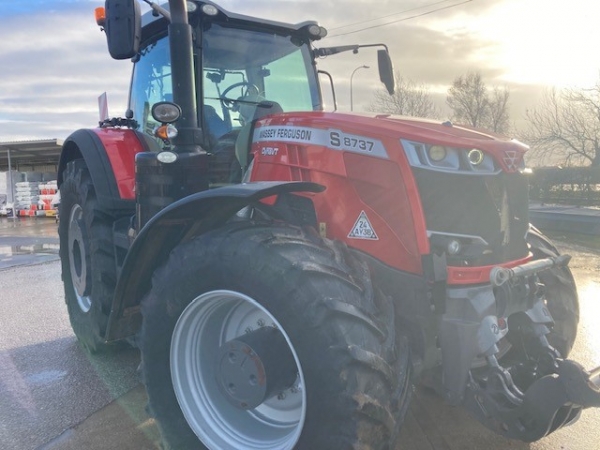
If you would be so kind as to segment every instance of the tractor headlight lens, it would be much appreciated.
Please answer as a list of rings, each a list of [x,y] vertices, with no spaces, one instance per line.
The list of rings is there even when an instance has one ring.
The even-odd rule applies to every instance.
[[[448,233],[428,230],[427,233],[430,240],[431,252],[439,255],[444,252],[448,258],[458,259],[459,258],[464,262],[475,259],[480,258],[485,255],[490,251],[490,245],[480,236]]]
[[[304,29],[308,36],[311,40],[316,40],[321,39],[327,36],[327,30],[323,27],[322,27],[317,24],[313,24],[306,26]]]
[[[456,255],[461,252],[462,247],[460,241],[456,240],[453,239],[448,242],[447,247],[447,251],[449,255]]]
[[[172,123],[176,121],[180,118],[181,114],[181,108],[177,104],[170,102],[158,102],[152,106],[151,112],[152,116],[156,121],[164,124],[168,124]]]
[[[315,24],[314,25],[310,25],[308,28],[308,33],[313,37],[319,37],[321,33],[321,30],[319,26]]]
[[[174,162],[178,159],[177,154],[176,154],[170,151],[163,151],[159,153],[156,155],[158,161],[162,163],[169,164]]]
[[[218,10],[215,6],[208,4],[204,4],[201,9],[203,13],[209,16],[215,16],[217,15],[219,11]]]
[[[427,152],[429,157],[432,161],[437,162],[441,161],[445,159],[447,154],[446,148],[438,145],[434,145],[430,147],[429,148]]]
[[[477,166],[484,162],[485,155],[484,154],[481,150],[477,149],[473,149],[468,152],[467,156],[469,161],[472,165]]]

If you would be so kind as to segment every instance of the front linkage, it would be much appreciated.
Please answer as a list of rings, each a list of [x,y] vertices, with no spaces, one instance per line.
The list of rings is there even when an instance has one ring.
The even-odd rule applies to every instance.
[[[441,322],[443,369],[442,393],[450,403],[463,405],[478,420],[492,430],[506,437],[529,442],[537,440],[576,420],[584,408],[600,406],[600,366],[589,373],[579,363],[561,358],[560,353],[549,344],[547,337],[554,322],[545,302],[545,290],[537,275],[540,271],[567,265],[570,259],[568,254],[534,261],[509,269],[497,267],[490,272],[491,285],[476,288],[450,289],[446,309]],[[471,364],[479,357],[485,364]]]
[[[535,381],[523,392],[512,381],[511,372],[498,365],[491,366],[486,375],[477,379],[472,376],[467,385],[465,407],[482,423],[499,434],[531,443],[572,422],[578,418],[583,408],[600,407],[600,367],[589,373],[580,365],[574,361],[561,359],[557,357],[551,357],[545,361],[543,357],[540,362],[530,359],[522,367],[516,366],[515,370],[530,368],[530,373],[523,376],[535,377]],[[544,355],[550,356],[550,351]]]

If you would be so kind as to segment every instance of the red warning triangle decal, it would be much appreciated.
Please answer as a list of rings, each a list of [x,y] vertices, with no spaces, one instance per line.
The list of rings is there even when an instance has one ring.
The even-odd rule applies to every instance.
[[[360,239],[373,240],[378,240],[378,237],[376,233],[365,212],[366,211],[361,211],[361,212],[352,229],[348,235],[348,238]]]

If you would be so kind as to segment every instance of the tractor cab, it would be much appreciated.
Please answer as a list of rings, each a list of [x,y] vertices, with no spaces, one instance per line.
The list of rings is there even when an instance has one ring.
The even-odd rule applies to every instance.
[[[186,8],[176,11],[148,2],[153,9],[140,18],[138,2],[132,0],[123,2],[107,2],[106,12],[98,22],[105,29],[110,53],[116,59],[132,58],[135,63],[129,101],[128,117],[135,120],[139,131],[154,137],[161,122],[153,117],[152,106],[160,102],[173,102],[182,108],[182,120],[177,121],[176,129],[192,127],[193,131],[172,141],[182,152],[196,145],[211,155],[211,184],[239,181],[241,170],[234,156],[247,153],[250,145],[251,123],[264,116],[288,112],[323,111],[323,105],[315,59],[345,51],[357,52],[359,47],[384,47],[378,54],[380,78],[389,91],[393,93],[393,68],[387,49],[383,44],[347,46],[315,49],[313,43],[326,36],[327,31],[313,21],[289,24],[228,12],[212,2],[186,2]],[[158,139],[163,149],[166,141]]]
[[[130,92],[128,117],[137,121],[139,131],[154,136],[160,123],[152,116],[152,105],[161,102],[173,102],[182,108],[182,116],[196,128],[192,140],[211,154],[235,140],[241,129],[260,117],[286,111],[322,111],[322,104],[311,42],[325,36],[326,30],[313,21],[292,25],[230,13],[210,2],[188,2],[184,11],[171,11],[167,8],[152,3],[153,10],[140,17],[138,2],[126,2],[108,2],[105,14],[97,22],[105,29],[110,53],[117,59],[131,58],[135,62]],[[182,25],[189,31],[189,53],[182,54],[181,46],[173,30]],[[174,75],[175,72],[186,72],[185,77]],[[173,47],[177,54],[172,54]]]
[[[310,111],[323,109],[315,72],[313,67],[309,42],[287,32],[278,34],[268,30],[243,28],[241,24],[210,22],[208,27],[203,21],[197,20],[195,29],[194,62],[198,119],[204,134],[203,148],[212,151],[224,136],[228,139],[257,117],[284,111]],[[151,111],[153,104],[163,101],[173,101],[172,70],[168,38],[162,32],[149,37],[136,60],[132,81],[129,107],[142,132],[152,135],[158,123],[152,118]]]
[[[214,186],[241,181],[241,167],[234,153],[245,153],[249,147],[251,123],[261,117],[286,111],[317,111],[322,109],[316,71],[313,67],[309,36],[300,25],[296,31],[264,24],[250,23],[246,20],[226,21],[224,13],[213,16],[189,13],[193,30],[193,61],[197,118],[202,134],[201,147],[210,154],[210,184]],[[135,61],[129,103],[130,116],[138,123],[140,131],[153,137],[160,124],[152,116],[152,106],[159,102],[174,102],[171,59],[169,41],[163,30],[150,28]],[[158,140],[160,146],[165,147],[164,141]]]

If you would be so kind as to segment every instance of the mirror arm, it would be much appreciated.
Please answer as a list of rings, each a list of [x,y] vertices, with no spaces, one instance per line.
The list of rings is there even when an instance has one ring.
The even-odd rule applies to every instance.
[[[163,8],[159,5],[155,3],[150,0],[142,0],[146,3],[155,11],[159,14],[161,15],[170,22],[171,20],[171,16],[170,12]]]
[[[321,74],[327,76],[330,82],[331,87],[332,91],[332,97],[334,105],[334,112],[337,111],[337,102],[334,84],[333,79],[330,73],[322,70],[318,70],[318,74]]]
[[[378,43],[376,44],[362,44],[350,45],[331,47],[326,47],[315,49],[315,55],[321,57],[328,56],[347,51],[352,51],[357,54],[359,48],[378,47],[384,47],[387,53],[389,51],[387,45],[382,43]]]

